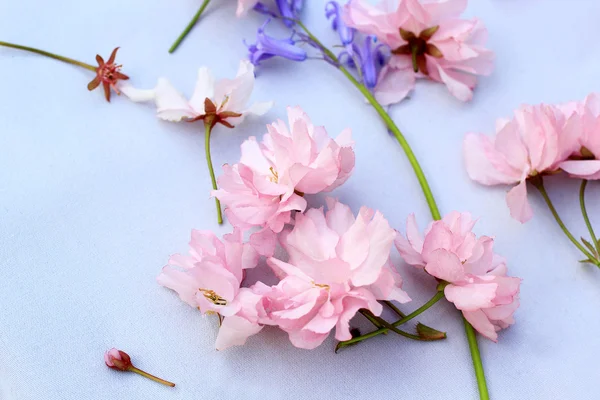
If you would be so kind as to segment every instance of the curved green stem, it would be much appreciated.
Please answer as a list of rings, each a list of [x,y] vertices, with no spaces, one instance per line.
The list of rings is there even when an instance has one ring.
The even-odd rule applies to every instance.
[[[77,60],[62,56],[32,47],[24,46],[7,42],[0,41],[0,46],[4,46],[7,47],[26,51],[38,54],[67,63],[78,66],[91,71],[95,72],[97,68],[91,65]]]
[[[362,84],[342,65],[337,65],[338,68],[346,77],[365,97],[381,117],[389,130],[393,133],[395,137],[404,151],[411,165],[418,180],[434,220],[440,220],[441,216],[435,200],[428,182],[420,165],[415,155],[405,137],[386,111],[377,101],[369,89]],[[332,60],[337,60],[336,55],[322,44],[306,27],[302,22],[297,20],[295,21],[316,44],[321,47],[325,55]]]
[[[211,179],[213,189],[216,190],[218,189],[211,157],[210,146],[210,138],[213,126],[211,122],[207,123],[205,121],[205,150],[206,158]],[[220,202],[216,197],[215,199],[217,212],[218,222],[220,224],[224,223],[223,222],[221,207]]]
[[[600,243],[597,238],[587,212],[585,201],[585,192],[588,182],[587,180],[582,180],[579,197],[580,197],[580,205],[582,213],[584,219],[589,232],[591,236],[592,242],[598,254],[600,255]]]
[[[174,387],[175,385],[174,383],[164,380],[148,373],[133,366],[128,367],[128,371],[136,373],[142,376],[169,387]]]
[[[192,19],[180,35],[173,44],[169,50],[169,53],[173,53],[179,46],[195,25],[206,8],[210,2],[210,0],[204,0],[204,1],[199,9]]]
[[[438,291],[429,301],[422,306],[416,310],[397,321],[391,324],[391,326],[395,327],[403,324],[411,320],[419,315],[428,309],[435,304],[444,297],[443,291]],[[390,329],[384,327],[379,329],[375,331],[364,335],[358,336],[349,340],[341,342],[338,345],[339,348],[354,344],[359,342],[376,336],[382,334],[387,333]]]
[[[549,196],[546,190],[541,176],[537,176],[529,180],[538,190],[544,199],[549,209],[553,215],[556,221],[562,230],[572,243],[591,261],[598,263],[594,256],[590,253],[587,250],[583,245],[578,242],[568,229],[560,217]]]
[[[485,375],[481,358],[477,342],[476,334],[473,328],[469,322],[463,317],[464,324],[475,371],[480,397],[481,400],[489,400],[489,395],[486,382]]]

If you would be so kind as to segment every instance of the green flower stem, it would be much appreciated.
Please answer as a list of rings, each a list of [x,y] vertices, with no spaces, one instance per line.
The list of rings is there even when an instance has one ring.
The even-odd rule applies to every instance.
[[[390,301],[383,301],[384,305],[385,304],[399,316],[401,317],[399,318],[404,318],[406,315],[395,305]]]
[[[217,184],[213,167],[210,149],[210,138],[213,126],[210,120],[207,124],[205,120],[205,150],[207,163],[212,183],[213,190],[217,190]],[[220,201],[215,197],[216,206],[217,212],[218,223],[222,225],[223,221]]]
[[[422,169],[415,155],[403,134],[386,111],[377,101],[369,89],[362,84],[342,65],[338,65],[339,69],[346,77],[365,97],[374,108],[383,120],[389,130],[392,132],[407,156],[421,187],[424,194],[432,216],[434,220],[440,220],[441,216],[430,187]],[[295,21],[315,43],[321,47],[326,56],[333,60],[337,60],[337,56],[323,45],[305,26],[301,21]]]
[[[464,324],[467,337],[475,371],[480,396],[480,400],[489,400],[489,397],[485,375],[478,345],[475,331],[469,322],[463,317]]]
[[[541,176],[537,176],[529,180],[538,190],[544,199],[549,209],[553,215],[556,221],[562,230],[572,243],[591,261],[600,266],[600,262],[598,262],[595,258],[583,245],[578,242],[568,229],[560,217],[549,196],[546,190]]]
[[[97,68],[89,64],[76,60],[38,49],[26,46],[0,41],[0,45],[7,47],[26,51],[38,54],[67,63],[78,66],[91,71],[96,72]]]
[[[204,0],[201,6],[197,12],[189,23],[184,30],[173,44],[169,50],[169,53],[173,53],[179,46],[195,25],[206,8],[211,0]]]
[[[444,297],[443,291],[438,291],[435,296],[422,306],[410,314],[391,324],[391,326],[396,327],[405,323],[411,320],[419,315],[428,309],[435,304]],[[349,340],[341,342],[338,345],[339,348],[345,347],[376,336],[382,334],[387,333],[390,329],[385,327],[379,329],[375,331],[364,335],[358,336]]]
[[[175,384],[171,382],[162,379],[148,373],[133,366],[130,366],[127,370],[138,374],[154,381],[170,387],[175,387]]]
[[[375,327],[379,329],[383,328],[382,324],[378,321],[372,313],[366,310],[361,309],[359,312],[372,323]]]
[[[432,216],[434,220],[440,220],[441,216],[430,187],[422,169],[415,155],[403,134],[386,111],[377,101],[368,88],[356,80],[354,76],[342,65],[337,65],[338,68],[346,77],[365,97],[374,108],[383,120],[389,130],[393,133],[406,155],[411,165],[418,180],[426,200]],[[483,366],[480,358],[476,339],[469,338],[470,348],[474,364],[481,399],[485,399],[489,398],[484,374],[477,371],[483,371]],[[324,54],[332,60],[337,60],[336,55],[322,44],[306,27],[301,21],[295,21],[315,43],[323,50]],[[443,297],[443,292],[438,292],[436,296]]]
[[[580,203],[582,214],[589,232],[591,236],[592,242],[598,254],[600,255],[600,243],[597,238],[587,212],[585,201],[585,192],[588,182],[587,180],[582,180],[579,197],[580,197]]]

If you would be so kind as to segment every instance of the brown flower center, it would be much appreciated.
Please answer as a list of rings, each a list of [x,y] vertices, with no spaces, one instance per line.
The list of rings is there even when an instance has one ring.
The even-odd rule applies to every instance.
[[[408,43],[392,50],[392,53],[398,55],[411,55],[414,73],[419,71],[425,75],[428,75],[428,71],[425,54],[437,58],[442,58],[443,56],[442,52],[433,44],[429,43],[429,41],[439,28],[439,26],[435,26],[424,30],[417,36],[415,33],[399,28],[400,36]]]

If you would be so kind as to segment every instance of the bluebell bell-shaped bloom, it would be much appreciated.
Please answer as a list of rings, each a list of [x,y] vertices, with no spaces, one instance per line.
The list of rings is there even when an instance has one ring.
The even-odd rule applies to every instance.
[[[331,20],[332,28],[337,31],[341,41],[344,46],[351,44],[353,42],[355,31],[355,29],[348,27],[344,22],[341,15],[342,10],[340,4],[336,1],[331,1],[326,4],[325,10],[327,19]]]
[[[307,59],[307,54],[305,50],[295,45],[296,43],[294,39],[295,33],[288,39],[278,39],[266,35],[264,31],[266,26],[270,21],[270,18],[258,29],[257,36],[257,42],[251,45],[247,45],[250,53],[249,56],[250,61],[255,65],[259,65],[261,61],[277,56],[285,58],[294,61],[303,61]]]
[[[347,50],[343,52],[339,55],[340,62],[343,62],[351,68],[356,68],[360,73],[363,83],[370,89],[374,88],[377,84],[378,75],[380,70],[387,61],[389,54],[389,49],[385,45],[377,43],[377,38],[373,36],[367,36],[363,37],[357,36],[351,44],[346,45]]]
[[[255,5],[254,10],[260,13],[274,17],[283,17],[282,20],[286,26],[291,27],[295,24],[293,20],[297,20],[302,9],[304,0],[274,0],[277,7],[276,11],[261,2],[259,2]]]

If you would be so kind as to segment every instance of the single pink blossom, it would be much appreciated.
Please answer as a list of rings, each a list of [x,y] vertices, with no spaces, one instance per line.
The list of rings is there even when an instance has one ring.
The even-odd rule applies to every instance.
[[[188,100],[181,94],[164,78],[159,79],[156,87],[151,90],[139,90],[130,87],[123,93],[136,102],[153,100],[157,108],[157,116],[161,119],[174,122],[205,120],[210,117],[212,124],[220,123],[230,128],[240,123],[247,114],[262,115],[272,107],[272,102],[256,103],[247,107],[254,85],[254,66],[247,60],[242,60],[236,77],[232,79],[222,79],[216,82],[208,68],[204,67],[199,69],[197,82],[192,97]]]
[[[477,81],[476,75],[488,75],[492,72],[494,53],[484,47],[487,37],[487,31],[479,19],[465,20],[458,18],[467,6],[467,0],[443,0],[425,1],[415,0],[383,1],[377,5],[372,5],[364,0],[352,0],[346,5],[344,18],[347,24],[366,34],[375,35],[392,49],[392,57],[386,67],[380,73],[377,86],[374,91],[377,99],[385,105],[400,102],[414,87],[416,78],[425,78],[444,83],[453,95],[464,102],[470,100]]]
[[[423,269],[431,275],[448,283],[445,287],[444,292],[446,299],[455,305],[476,330],[493,341],[497,341],[497,331],[505,328],[514,323],[513,315],[519,305],[518,297],[521,279],[507,276],[507,268],[504,260],[493,252],[493,239],[486,236],[478,238],[472,231],[475,222],[468,213],[452,212],[439,221],[432,222],[425,231],[424,237],[420,233],[414,215],[408,217],[405,237],[397,234],[395,244],[401,255],[407,263]]]
[[[323,209],[310,209],[304,214],[297,215],[293,230],[283,232],[280,241],[290,256],[287,262],[272,258],[267,261],[282,279],[280,283],[264,295],[272,322],[288,333],[291,341],[297,347],[310,349],[320,345],[332,329],[336,327],[336,339],[341,341],[351,339],[349,322],[359,309],[366,309],[379,316],[383,309],[377,300],[394,300],[404,303],[411,300],[401,288],[402,280],[389,261],[390,252],[395,233],[381,213],[363,207],[355,218],[349,207],[342,204],[333,199],[327,199],[329,212],[324,213]]]
[[[249,244],[243,242],[241,231],[236,229],[233,233],[224,236],[222,242],[212,232],[192,231],[192,238],[190,244],[190,256],[176,254],[170,257],[168,265],[164,267],[157,279],[158,283],[177,292],[182,300],[205,314],[217,313],[223,316],[233,315],[239,311],[241,304],[236,301],[244,275],[244,270],[255,267],[258,261],[258,252]]]
[[[572,150],[572,139],[567,129],[573,130],[570,124],[565,125],[565,115],[556,107],[544,105],[532,106],[525,105],[517,109],[512,120],[497,120],[495,137],[489,137],[482,134],[469,133],[465,136],[463,149],[467,172],[470,178],[484,185],[517,185],[508,192],[506,199],[512,217],[522,222],[528,221],[534,214],[527,199],[527,180],[541,175],[554,173],[561,162],[567,159]]]
[[[227,208],[225,212],[230,222],[235,226],[245,229],[255,226],[265,226],[278,234],[291,219],[292,211],[304,211],[307,205],[304,195],[333,190],[348,179],[354,167],[355,158],[350,130],[346,129],[334,140],[329,137],[323,127],[314,126],[308,117],[299,107],[288,108],[289,130],[284,122],[280,120],[268,126],[268,132],[260,143],[252,136],[241,145],[242,154],[240,162],[232,166],[226,165],[222,168],[224,172],[218,179],[220,189],[212,192]]]
[[[573,151],[568,160],[564,161],[559,164],[560,168],[571,175],[584,179],[600,179],[600,95],[593,93],[588,96],[585,100],[576,106],[570,105],[565,107],[565,111],[569,117],[564,134],[567,138],[572,140],[572,147],[567,148]]]

